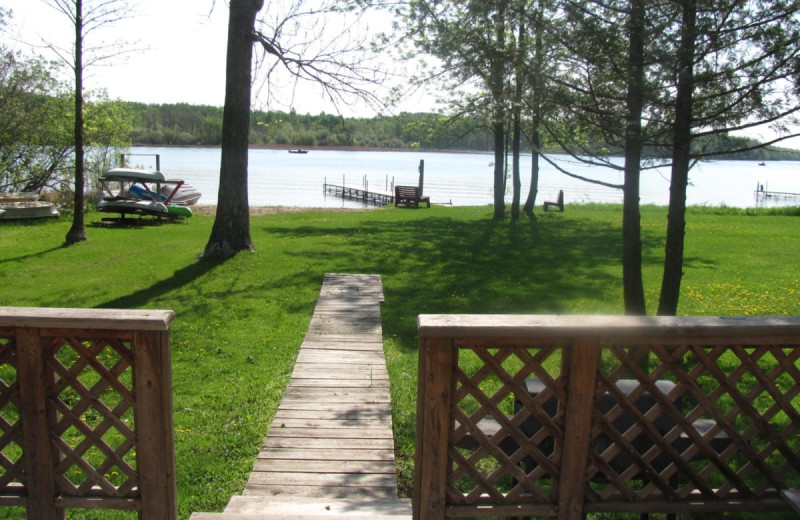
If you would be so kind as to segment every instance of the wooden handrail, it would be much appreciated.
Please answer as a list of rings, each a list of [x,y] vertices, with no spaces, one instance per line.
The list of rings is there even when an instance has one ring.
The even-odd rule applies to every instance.
[[[418,320],[420,342],[414,518],[427,520],[475,516],[549,516],[573,520],[592,512],[686,512],[738,510],[787,510],[790,506],[780,491],[800,487],[800,447],[794,440],[800,433],[800,412],[793,403],[800,399],[800,317],[679,317],[492,315],[421,315]]]
[[[0,307],[0,398],[6,405],[0,413],[6,426],[0,450],[5,456],[0,471],[0,505],[25,505],[28,519],[55,520],[62,518],[66,508],[91,508],[137,510],[143,519],[172,520],[177,518],[169,336],[169,328],[174,318],[173,311],[157,311]]]

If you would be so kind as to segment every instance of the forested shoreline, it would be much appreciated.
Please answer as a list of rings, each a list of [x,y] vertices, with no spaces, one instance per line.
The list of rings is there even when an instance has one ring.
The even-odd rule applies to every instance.
[[[433,113],[401,113],[397,115],[368,118],[349,118],[323,113],[315,115],[290,112],[257,110],[252,112],[250,143],[252,147],[276,148],[320,148],[339,149],[460,151],[491,152],[494,145],[492,129],[482,125],[478,118],[453,118]],[[131,142],[135,145],[162,146],[220,146],[223,108],[205,105],[175,104],[150,104],[122,102],[131,114],[132,124]],[[757,141],[739,137],[715,137],[714,142],[704,144],[705,153],[717,158],[751,160],[800,160],[800,151],[776,147],[761,148],[745,152],[726,154],[725,150],[746,148],[743,144],[756,145]],[[561,151],[556,147],[549,147],[548,152],[557,153]]]

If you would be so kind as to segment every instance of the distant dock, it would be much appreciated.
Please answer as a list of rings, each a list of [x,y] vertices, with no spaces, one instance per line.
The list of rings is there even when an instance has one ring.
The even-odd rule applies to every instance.
[[[764,190],[762,186],[755,191],[756,208],[758,207],[775,204],[782,205],[787,205],[800,204],[800,193],[782,192]]]
[[[383,192],[371,191],[366,187],[357,187],[325,183],[323,184],[323,191],[328,194],[344,199],[358,201],[368,204],[378,206],[386,206],[394,203],[394,194]]]

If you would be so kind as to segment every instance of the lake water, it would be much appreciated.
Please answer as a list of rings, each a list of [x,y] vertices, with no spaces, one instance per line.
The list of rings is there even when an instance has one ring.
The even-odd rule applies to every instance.
[[[493,155],[476,153],[380,152],[311,150],[308,154],[290,154],[285,150],[252,149],[249,156],[249,201],[251,206],[342,207],[363,207],[360,203],[336,198],[323,192],[324,182],[362,187],[366,181],[371,191],[391,191],[393,185],[417,185],[419,160],[425,160],[424,191],[435,202],[464,206],[485,205],[493,203]],[[792,161],[769,162],[763,166],[754,161],[716,161],[699,164],[691,171],[686,203],[693,205],[724,205],[736,207],[753,207],[757,205],[754,193],[759,185],[772,192],[800,193],[800,162]],[[160,154],[161,169],[168,178],[180,178],[203,192],[200,204],[216,204],[219,178],[220,149],[210,148],[133,147],[132,154]],[[542,162],[537,206],[545,200],[555,200],[559,189],[564,189],[566,203],[622,203],[622,191],[569,178],[549,164]],[[667,205],[669,194],[669,168],[642,171],[641,204]],[[600,179],[608,183],[623,184],[623,173],[604,168],[584,166],[566,156],[556,159],[559,165],[580,175]],[[523,204],[529,188],[531,160],[529,155],[522,158]],[[155,169],[154,158],[132,156],[129,165]],[[769,204],[800,204],[800,196],[786,200],[772,200]]]

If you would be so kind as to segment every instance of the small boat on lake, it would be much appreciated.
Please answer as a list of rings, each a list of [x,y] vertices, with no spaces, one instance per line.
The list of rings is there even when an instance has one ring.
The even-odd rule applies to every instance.
[[[308,150],[300,149],[291,149],[287,151],[292,154],[307,154],[308,152]]]

